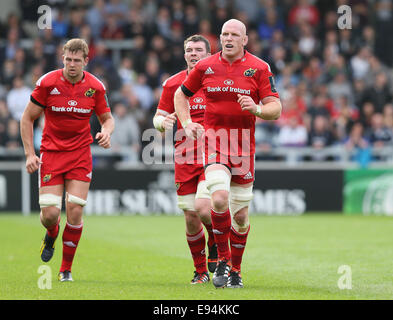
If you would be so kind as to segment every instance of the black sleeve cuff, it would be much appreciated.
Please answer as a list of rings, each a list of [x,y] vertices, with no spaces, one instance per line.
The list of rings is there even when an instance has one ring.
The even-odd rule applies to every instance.
[[[31,94],[30,98],[31,102],[32,102],[37,105],[43,108],[46,108],[46,106],[37,101]]]
[[[194,93],[187,88],[182,84],[181,87],[181,89],[186,96],[190,97],[194,95]]]

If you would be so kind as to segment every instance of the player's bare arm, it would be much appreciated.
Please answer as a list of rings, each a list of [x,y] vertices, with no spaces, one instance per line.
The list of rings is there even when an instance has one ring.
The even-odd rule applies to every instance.
[[[262,99],[262,105],[258,104],[255,104],[254,100],[250,96],[238,94],[238,102],[241,106],[243,111],[248,111],[253,114],[265,120],[276,120],[281,116],[282,106],[279,98],[271,96]]]
[[[98,132],[94,138],[98,140],[98,144],[105,149],[110,148],[111,144],[110,143],[110,138],[112,133],[113,133],[115,125],[114,120],[110,112],[106,112],[106,113],[99,115],[98,118],[101,125],[101,132]]]
[[[172,129],[176,121],[176,113],[170,113],[170,114],[164,111],[158,109],[154,117],[153,118],[153,122],[154,126],[158,131],[163,132],[166,130],[168,130]]]
[[[187,136],[195,140],[202,136],[204,131],[203,126],[197,123],[192,122],[188,105],[188,99],[179,86],[175,93],[174,100],[175,110],[178,117],[184,129]]]
[[[32,173],[39,169],[39,165],[41,162],[39,157],[35,153],[33,139],[33,129],[34,121],[40,117],[43,112],[43,108],[37,105],[30,101],[26,107],[21,119],[20,124],[20,130],[26,158],[26,169],[28,173]]]

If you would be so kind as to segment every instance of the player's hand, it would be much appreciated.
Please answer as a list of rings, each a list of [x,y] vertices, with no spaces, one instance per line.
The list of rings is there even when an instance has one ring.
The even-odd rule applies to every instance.
[[[111,147],[110,140],[110,134],[103,132],[98,132],[95,137],[98,141],[99,146],[100,146],[106,149]]]
[[[26,169],[29,174],[30,174],[38,170],[40,165],[42,163],[39,157],[38,157],[34,154],[35,155],[27,156],[26,161]]]
[[[197,123],[192,122],[188,124],[185,129],[186,136],[194,140],[198,139],[199,138],[203,135],[204,131],[204,130],[203,126]]]
[[[257,111],[257,106],[254,101],[251,97],[246,95],[242,95],[238,94],[237,96],[238,98],[237,102],[239,103],[242,109],[242,111],[248,111],[253,114],[255,114]]]
[[[176,121],[176,114],[174,111],[174,113],[167,115],[161,125],[163,129],[167,130],[172,129]]]

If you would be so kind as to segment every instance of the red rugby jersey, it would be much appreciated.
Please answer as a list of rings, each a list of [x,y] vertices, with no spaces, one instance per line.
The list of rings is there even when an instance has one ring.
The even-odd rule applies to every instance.
[[[163,89],[157,109],[170,113],[175,112],[174,103],[174,96],[175,92],[181,85],[187,76],[187,70],[183,70],[169,78],[163,83]],[[193,96],[188,99],[189,104],[190,114],[192,121],[203,125],[205,108],[206,108],[206,100],[202,90],[198,90]],[[181,153],[183,154],[188,151],[191,155],[191,150],[193,150],[194,160],[200,160],[200,165],[202,162],[201,154],[202,150],[200,141],[188,140],[187,145],[182,145],[182,150],[175,150],[175,159]],[[177,122],[178,131],[181,130],[183,131],[176,134],[183,139],[175,142],[175,148],[180,149],[179,146],[185,142],[186,137],[181,124],[179,120]],[[198,154],[197,150],[201,151]],[[191,159],[189,159],[190,163]]]
[[[90,118],[94,112],[99,115],[110,111],[106,95],[106,89],[102,82],[88,72],[84,71],[82,80],[74,84],[70,82],[63,76],[62,69],[58,69],[44,75],[36,82],[36,86],[31,95],[31,101],[39,106],[44,108],[45,120],[41,145],[41,151],[69,151],[74,150],[92,143],[93,139],[90,132]]]
[[[239,129],[249,129],[249,140],[245,131],[237,133],[238,149],[233,150],[234,145],[232,140],[231,147],[231,151],[220,149],[222,153],[246,156],[255,154],[255,123],[256,117],[248,111],[242,111],[237,95],[238,94],[251,96],[257,105],[264,98],[270,96],[279,97],[275,88],[273,76],[270,70],[270,66],[263,60],[245,51],[244,56],[231,64],[222,57],[220,52],[199,61],[182,84],[182,90],[187,96],[191,96],[202,88],[206,98],[206,108],[204,121],[204,125],[206,133],[206,138],[209,138],[209,129],[216,130],[222,128],[228,132],[228,137],[232,136],[230,130],[233,132]]]

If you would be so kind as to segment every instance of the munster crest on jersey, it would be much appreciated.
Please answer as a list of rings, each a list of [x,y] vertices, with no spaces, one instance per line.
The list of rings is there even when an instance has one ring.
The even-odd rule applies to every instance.
[[[91,88],[90,88],[85,92],[85,96],[88,97],[92,97],[94,94],[96,90]]]
[[[257,69],[254,69],[250,68],[244,71],[244,75],[247,77],[251,77],[254,76],[255,72],[256,74]]]

